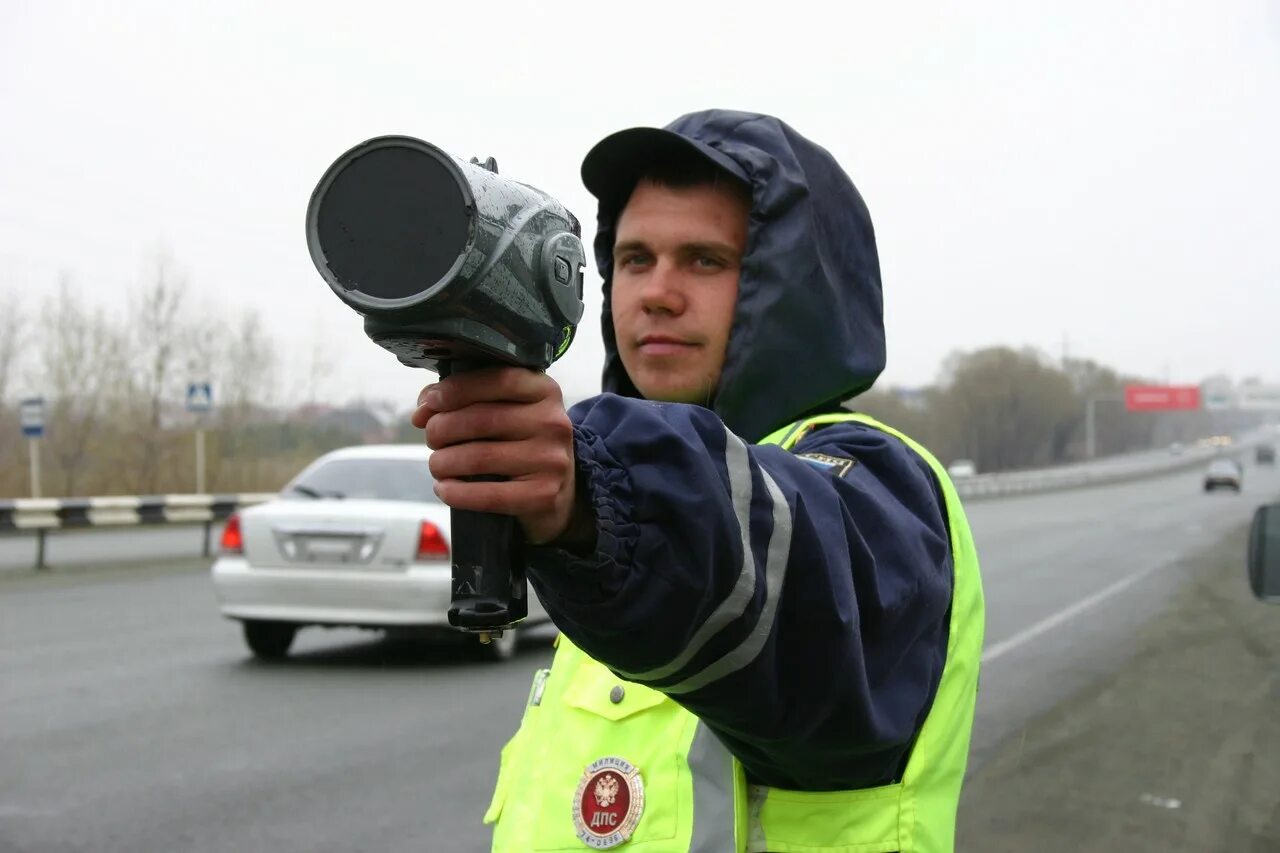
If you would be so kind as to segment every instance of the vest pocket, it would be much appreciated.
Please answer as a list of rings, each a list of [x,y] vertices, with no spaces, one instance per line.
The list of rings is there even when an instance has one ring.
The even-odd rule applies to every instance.
[[[808,792],[768,788],[758,818],[765,847],[751,846],[748,851],[765,849],[782,853],[888,853],[904,849],[900,828],[903,808],[903,785],[894,784],[875,788],[826,792]]]
[[[520,772],[527,771],[525,754],[532,726],[531,718],[540,706],[547,679],[551,669],[539,669],[535,673],[529,696],[521,723],[516,732],[501,749],[498,775],[491,801],[483,817],[483,824],[493,824],[497,822],[502,813],[509,787]]]
[[[678,836],[687,837],[692,817],[692,781],[685,759],[697,719],[656,690],[619,679],[604,666],[585,658],[579,663],[558,701],[555,724],[542,727],[543,734],[555,742],[546,745],[543,766],[539,768],[538,828],[533,849],[539,851],[581,851],[589,848],[578,838],[575,816],[578,810],[578,789],[591,765],[604,757],[620,759],[637,768],[643,785],[643,808],[627,848],[654,842],[650,850],[679,849],[669,843]],[[582,797],[592,797],[592,790],[584,790]],[[551,706],[543,706],[544,715],[552,711]],[[634,799],[639,790],[629,793]]]
[[[575,678],[567,687],[564,698],[565,704],[586,712],[594,717],[600,717],[613,722],[620,721],[667,701],[664,694],[642,685],[622,681],[602,666],[587,665],[592,669],[599,669],[602,673],[586,673],[584,677]]]
[[[488,825],[495,824],[501,815],[506,796],[506,787],[510,784],[511,769],[515,762],[511,758],[513,747],[519,739],[519,730],[503,747],[500,756],[500,764],[496,785],[490,803],[482,819],[484,824]]]

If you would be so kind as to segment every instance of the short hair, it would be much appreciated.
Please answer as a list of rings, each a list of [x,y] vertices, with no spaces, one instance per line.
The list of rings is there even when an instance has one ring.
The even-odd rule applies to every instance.
[[[703,186],[722,187],[734,194],[749,210],[753,204],[750,186],[706,158],[691,150],[668,151],[638,170],[637,176],[623,200],[623,208],[638,184],[645,181],[671,189],[687,189]]]

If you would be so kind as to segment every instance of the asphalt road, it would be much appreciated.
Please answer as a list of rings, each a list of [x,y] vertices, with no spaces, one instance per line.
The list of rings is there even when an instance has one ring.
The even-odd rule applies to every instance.
[[[956,848],[990,853],[1145,853],[1275,853],[1280,847],[1280,708],[1280,608],[1256,601],[1240,579],[1247,548],[1247,527],[1243,523],[1214,544],[1179,563],[1190,576],[1165,610],[1146,623],[1124,650],[1117,668],[1021,726],[968,778],[961,807]]]
[[[533,669],[550,659],[546,640],[531,645],[509,664],[483,664],[456,650],[388,643],[354,631],[303,631],[290,661],[267,666],[248,659],[234,625],[219,619],[203,564],[188,557],[148,568],[67,569],[40,576],[9,570],[0,582],[0,853],[12,851],[465,851],[486,849],[487,835],[479,821],[491,791],[498,749],[516,726]],[[1195,555],[1246,520],[1258,503],[1280,497],[1280,471],[1248,467],[1245,495],[1203,495],[1195,472],[1110,487],[974,503],[970,513],[984,568],[990,620],[972,767],[979,773],[1025,725],[1120,668],[1139,643],[1144,626],[1191,582]],[[94,555],[145,547],[153,557],[174,530],[74,534],[64,541]],[[1133,714],[1176,713],[1177,709],[1142,707]]]
[[[982,764],[990,748],[1024,721],[1117,666],[1141,621],[1160,611],[1190,575],[1186,562],[1250,516],[1258,504],[1280,499],[1280,468],[1248,465],[1242,494],[1202,492],[1200,470],[1108,487],[977,502],[968,509],[982,565],[987,604],[987,628],[982,681],[971,763]]]

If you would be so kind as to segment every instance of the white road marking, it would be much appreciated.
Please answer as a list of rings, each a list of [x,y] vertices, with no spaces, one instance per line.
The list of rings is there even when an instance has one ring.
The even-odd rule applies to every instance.
[[[1182,804],[1181,800],[1177,798],[1167,798],[1145,793],[1140,796],[1140,801],[1146,804],[1171,810],[1175,810],[1181,808]]]
[[[1033,640],[1062,625],[1110,598],[1124,591],[1168,564],[1165,560],[1161,560],[1153,565],[1119,580],[1097,592],[1005,639],[989,646],[984,651],[981,659],[982,663],[990,663]]]

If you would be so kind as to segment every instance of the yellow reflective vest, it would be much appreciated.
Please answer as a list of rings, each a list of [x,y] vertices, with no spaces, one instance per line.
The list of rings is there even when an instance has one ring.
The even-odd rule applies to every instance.
[[[560,636],[551,669],[537,672],[519,731],[502,750],[498,782],[484,821],[494,825],[494,853],[622,848],[637,853],[927,853],[953,850],[956,811],[968,753],[983,636],[984,609],[978,562],[968,524],[953,484],[937,460],[913,440],[865,415],[845,413],[806,418],[762,440],[789,450],[816,426],[852,420],[899,437],[931,466],[944,492],[954,568],[953,589],[946,660],[934,701],[913,745],[901,781],[881,787],[833,792],[803,792],[747,784],[742,766],[697,717],[660,692],[622,679]]]

